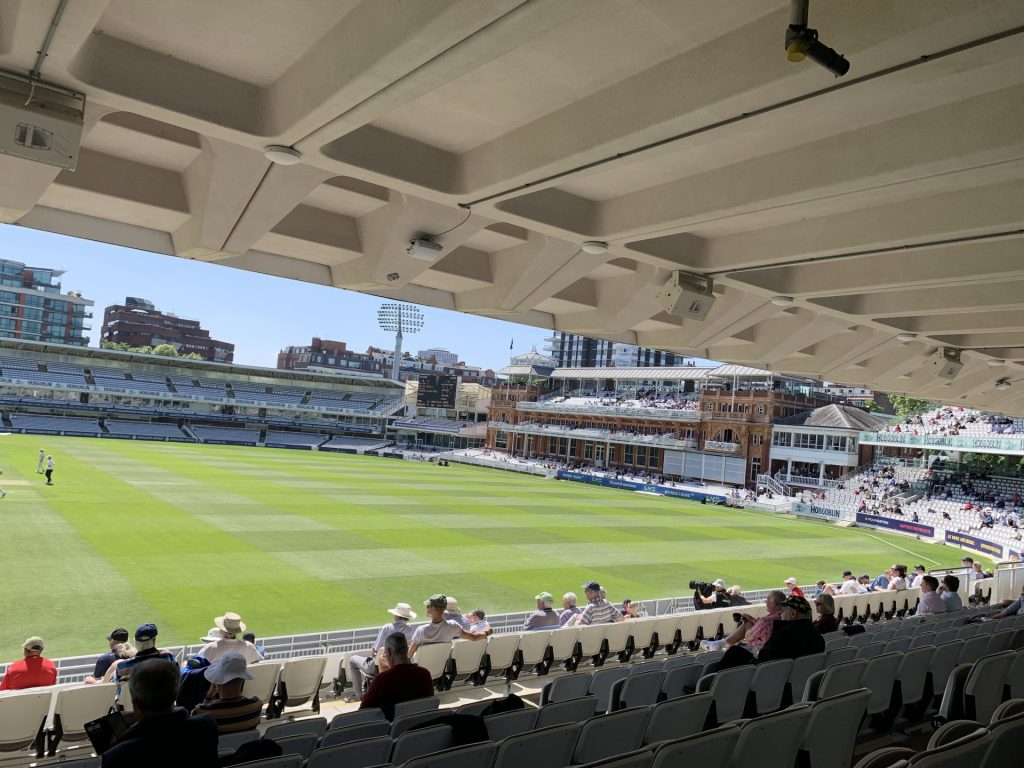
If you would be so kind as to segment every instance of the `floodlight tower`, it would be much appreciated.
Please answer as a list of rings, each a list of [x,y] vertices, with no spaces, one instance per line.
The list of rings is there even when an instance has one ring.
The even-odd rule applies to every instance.
[[[378,310],[377,314],[379,327],[383,330],[395,333],[394,354],[391,377],[395,382],[399,380],[403,333],[416,333],[422,329],[424,322],[423,314],[416,306],[398,303],[384,303]]]

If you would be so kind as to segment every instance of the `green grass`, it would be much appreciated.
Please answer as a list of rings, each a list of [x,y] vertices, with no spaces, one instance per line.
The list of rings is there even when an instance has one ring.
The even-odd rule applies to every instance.
[[[839,575],[845,567],[874,574],[895,561],[957,563],[958,551],[905,538],[802,521],[766,513],[725,510],[677,500],[458,465],[447,468],[395,460],[268,449],[12,435],[0,437],[0,481],[9,494],[0,504],[0,570],[3,584],[0,659],[15,659],[25,636],[40,633],[53,657],[101,651],[110,628],[154,621],[159,627],[161,644],[195,643],[224,611],[237,611],[257,634],[264,636],[379,624],[396,600],[418,604],[435,591],[455,595],[463,607],[498,612],[530,609],[537,591],[576,591],[590,577],[602,581],[613,600],[681,595],[689,578],[723,578],[751,589],[778,584],[791,574],[804,583]],[[47,488],[34,468],[41,446],[56,458],[55,485]]]

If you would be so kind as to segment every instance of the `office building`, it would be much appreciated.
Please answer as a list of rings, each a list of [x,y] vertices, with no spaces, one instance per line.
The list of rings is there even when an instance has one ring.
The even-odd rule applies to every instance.
[[[72,291],[62,295],[59,279],[63,270],[30,266],[18,261],[0,259],[0,337],[42,342],[87,346],[89,341],[86,332],[91,328],[85,322],[93,316],[89,308],[95,303]]]
[[[196,354],[208,361],[233,362],[234,344],[212,339],[209,331],[202,328],[199,321],[182,318],[170,313],[161,312],[148,300],[135,297],[127,297],[124,304],[108,306],[105,310],[101,338],[105,342],[126,344],[133,347],[154,346],[170,344],[176,347],[181,355]]]

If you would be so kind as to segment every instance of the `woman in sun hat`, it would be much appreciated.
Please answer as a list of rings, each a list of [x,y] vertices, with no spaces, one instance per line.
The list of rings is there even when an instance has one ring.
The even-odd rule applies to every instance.
[[[233,652],[241,654],[249,664],[256,663],[262,660],[262,656],[253,644],[241,639],[241,634],[245,632],[246,626],[237,613],[227,612],[225,614],[214,618],[215,628],[211,628],[205,639],[209,642],[196,654],[212,663],[225,653]],[[220,632],[220,637],[215,636],[215,632]]]

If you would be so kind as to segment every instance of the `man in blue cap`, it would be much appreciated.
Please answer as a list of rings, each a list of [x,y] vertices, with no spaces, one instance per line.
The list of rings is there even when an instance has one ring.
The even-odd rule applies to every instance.
[[[130,676],[133,668],[145,661],[153,659],[162,659],[172,664],[177,668],[174,656],[169,652],[158,649],[155,642],[158,632],[156,624],[148,623],[138,627],[135,633],[136,654],[133,658],[120,660],[110,666],[103,678],[104,682],[116,681],[118,685],[118,697],[121,692],[120,687]]]

